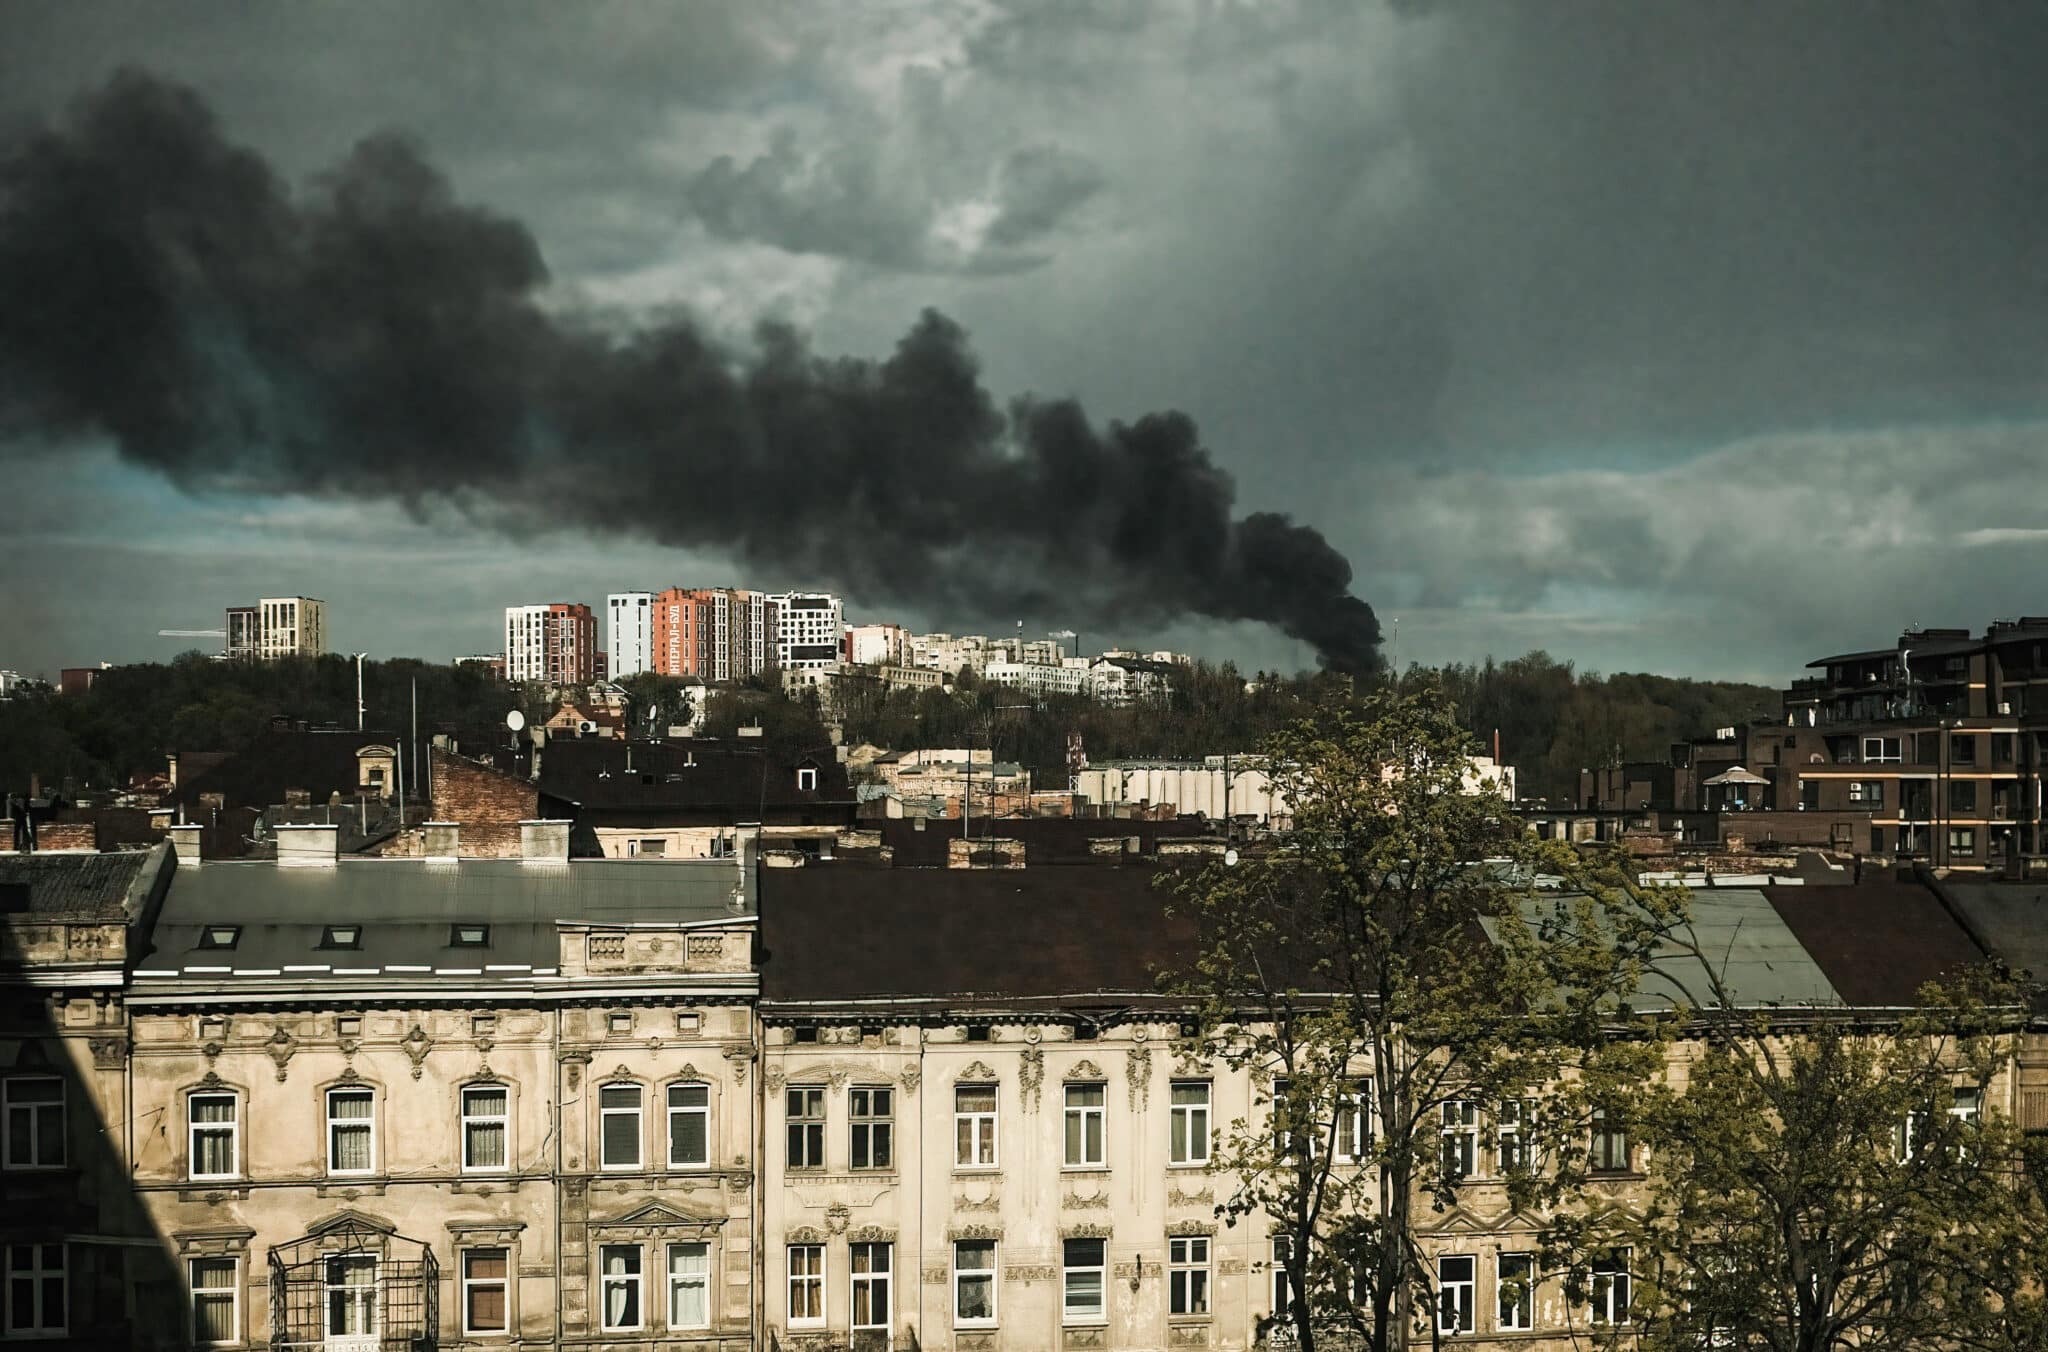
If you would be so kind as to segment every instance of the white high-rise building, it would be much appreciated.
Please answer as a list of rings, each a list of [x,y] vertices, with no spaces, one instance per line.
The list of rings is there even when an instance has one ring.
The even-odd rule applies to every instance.
[[[324,601],[308,597],[261,598],[255,609],[253,656],[266,660],[290,656],[317,656],[327,651]],[[231,638],[230,653],[236,652]]]
[[[645,591],[609,594],[607,598],[606,631],[609,678],[614,680],[654,669],[652,627],[653,593]]]
[[[773,594],[765,599],[774,611],[775,663],[784,671],[836,669],[841,658],[842,602],[830,593],[793,593]]]

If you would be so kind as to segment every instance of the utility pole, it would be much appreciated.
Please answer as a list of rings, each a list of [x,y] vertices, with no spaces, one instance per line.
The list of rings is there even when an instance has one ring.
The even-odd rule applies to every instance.
[[[358,707],[358,732],[364,731],[365,726],[365,710],[363,676],[363,663],[367,653],[357,653],[352,656],[356,664]]]

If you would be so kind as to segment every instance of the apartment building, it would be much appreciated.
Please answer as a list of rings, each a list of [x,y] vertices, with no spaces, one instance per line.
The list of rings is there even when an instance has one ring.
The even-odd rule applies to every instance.
[[[600,660],[595,617],[587,604],[561,602],[507,607],[505,611],[505,645],[506,679],[514,682],[533,681],[556,685],[588,684],[600,678]]]
[[[2022,869],[2026,861],[2048,855],[2042,812],[2043,734],[2048,731],[2048,617],[1995,622],[1980,635],[1961,628],[1906,630],[1892,647],[1831,655],[1807,664],[1820,674],[1795,682],[1784,694],[1786,735],[1802,737],[1796,777],[1800,810],[1869,812],[1868,839],[1857,844],[1873,854],[1926,860],[1937,867],[1976,871]]]
[[[265,660],[294,656],[318,656],[328,651],[325,601],[308,597],[263,598],[254,606],[228,607],[225,612],[225,656],[236,659]]]
[[[907,662],[910,654],[910,634],[900,626],[892,624],[847,625],[844,629],[842,659],[846,663],[862,666],[901,666]]]
[[[615,679],[655,669],[653,657],[653,592],[610,593],[607,598],[606,621],[606,649],[610,679]]]
[[[830,594],[792,592],[771,595],[765,599],[773,607],[775,664],[785,671],[822,671],[835,669],[840,664],[843,609],[839,598]]]

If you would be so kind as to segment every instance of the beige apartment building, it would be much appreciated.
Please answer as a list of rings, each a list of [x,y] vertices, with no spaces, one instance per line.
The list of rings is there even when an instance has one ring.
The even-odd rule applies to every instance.
[[[527,822],[521,858],[335,859],[331,828],[283,828],[277,861],[184,865],[128,992],[137,1116],[131,1161],[134,1191],[183,1268],[195,1341],[359,1352],[403,1346],[752,1347],[754,1339],[753,909],[751,880],[735,863],[568,862],[566,822]]]

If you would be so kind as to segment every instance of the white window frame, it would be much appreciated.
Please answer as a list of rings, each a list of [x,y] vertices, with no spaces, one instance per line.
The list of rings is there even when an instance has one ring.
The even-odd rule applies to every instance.
[[[68,1090],[61,1076],[42,1074],[20,1074],[0,1080],[0,1147],[5,1149],[4,1168],[11,1171],[64,1168],[68,1160]],[[39,1160],[44,1142],[43,1118],[53,1105],[55,1109],[54,1132],[57,1158],[53,1161]],[[16,1113],[27,1118],[27,1158],[17,1158],[14,1151]],[[56,1099],[19,1099],[17,1094],[31,1084],[48,1084],[56,1087]]]
[[[1286,1265],[1292,1247],[1290,1234],[1282,1233],[1270,1236],[1270,1270],[1273,1279],[1271,1293],[1272,1305],[1271,1314],[1283,1323],[1291,1319],[1292,1280]]]
[[[377,1255],[361,1252],[344,1252],[326,1256],[322,1261],[323,1291],[321,1319],[328,1338],[351,1338],[357,1335],[367,1336],[378,1330],[381,1262]],[[354,1275],[368,1271],[368,1280],[353,1280]],[[340,1323],[354,1328],[335,1328],[337,1314],[341,1315]]]
[[[1511,1098],[1500,1101],[1495,1120],[1495,1158],[1496,1174],[1505,1177],[1515,1166],[1529,1172],[1534,1164],[1531,1135],[1528,1130],[1532,1114],[1532,1105],[1529,1099]]]
[[[1107,1087],[1104,1081],[1070,1081],[1063,1086],[1062,1142],[1063,1168],[1071,1170],[1106,1168],[1106,1121]],[[1077,1091],[1091,1091],[1100,1098],[1095,1104],[1075,1103],[1073,1096]],[[1094,1148],[1091,1159],[1089,1130],[1092,1123],[1094,1131]],[[1080,1158],[1075,1158],[1074,1147],[1078,1143]]]
[[[460,1249],[458,1256],[458,1272],[461,1328],[465,1337],[509,1337],[513,1330],[511,1295],[513,1269],[510,1247],[503,1245],[479,1245]],[[478,1329],[471,1324],[471,1292],[477,1288],[498,1287],[504,1294],[504,1326],[497,1329]],[[470,1275],[470,1262],[472,1257],[486,1254],[496,1254],[504,1261],[504,1274],[498,1277],[475,1278]]]
[[[993,1240],[956,1240],[953,1244],[952,1262],[953,1272],[951,1313],[955,1328],[993,1328],[999,1321],[1000,1263],[1000,1242]],[[963,1281],[970,1278],[986,1278],[989,1294],[989,1315],[984,1318],[963,1318],[960,1313],[960,1297]],[[987,1268],[963,1268],[960,1263],[962,1245],[987,1245],[989,1256]]]
[[[1951,1106],[1947,1110],[1950,1118],[1967,1125],[1976,1123],[1981,1119],[1983,1095],[1981,1090],[1973,1086],[1958,1086],[1953,1089]]]
[[[1497,1252],[1496,1257],[1496,1300],[1497,1328],[1502,1331],[1531,1331],[1534,1327],[1536,1270],[1534,1253],[1528,1252]],[[1519,1298],[1510,1300],[1510,1286],[1519,1282],[1522,1288]],[[1510,1267],[1520,1265],[1520,1272],[1511,1272]]]
[[[495,1174],[509,1172],[512,1164],[510,1129],[511,1090],[509,1085],[496,1081],[478,1081],[461,1086],[459,1101],[461,1128],[460,1158],[462,1172],[466,1174]],[[497,1165],[477,1164],[471,1158],[471,1127],[496,1128],[503,1163]],[[504,1111],[495,1113],[471,1112],[470,1096],[473,1091],[497,1091],[503,1095]]]
[[[666,1161],[670,1169],[694,1170],[709,1168],[712,1154],[711,1085],[702,1080],[677,1080],[666,1086],[664,1097],[667,1133]],[[679,1125],[693,1117],[701,1121],[702,1159],[678,1159]],[[702,1096],[702,1103],[685,1103],[679,1106],[676,1100],[679,1092],[699,1091]]]
[[[810,767],[800,767],[796,773],[798,791],[816,791],[818,784],[818,772],[816,768]]]
[[[978,1082],[955,1085],[955,1170],[992,1170],[1000,1167],[998,1124],[1001,1102],[999,1084]],[[991,1096],[992,1106],[986,1110],[961,1108],[961,1095],[968,1093],[978,1093],[985,1090]]]
[[[1631,1323],[1632,1294],[1631,1249],[1625,1247],[1612,1250],[1604,1257],[1592,1260],[1588,1286],[1589,1322],[1595,1325],[1611,1327]],[[1618,1287],[1622,1297],[1618,1302],[1614,1296]]]
[[[1207,1235],[1169,1236],[1168,1243],[1168,1315],[1175,1318],[1192,1318],[1209,1317],[1212,1311],[1211,1237]]]
[[[849,1153],[848,1157],[849,1169],[861,1171],[887,1171],[896,1168],[894,1145],[894,1089],[886,1085],[855,1085],[849,1091]],[[875,1112],[876,1095],[884,1096],[881,1103],[887,1111]],[[883,1142],[882,1159],[877,1163],[876,1140]]]
[[[615,1081],[599,1085],[599,1153],[601,1170],[625,1171],[640,1170],[643,1166],[644,1146],[644,1088],[636,1082]],[[610,1158],[610,1137],[605,1127],[611,1117],[629,1117],[633,1120],[634,1155],[630,1161],[615,1161]],[[605,1093],[611,1090],[630,1090],[634,1095],[632,1107],[607,1107],[604,1102]]]
[[[1861,763],[1902,763],[1903,743],[1902,738],[1867,735],[1861,738]],[[1877,747],[1876,754],[1872,753],[1873,744]]]
[[[378,1107],[377,1096],[374,1090],[366,1086],[352,1085],[330,1086],[323,1094],[326,1125],[326,1171],[329,1176],[344,1177],[360,1177],[375,1175],[378,1156],[376,1122]],[[359,1168],[342,1168],[337,1162],[338,1135],[340,1131],[362,1132],[368,1139],[367,1164]],[[337,1117],[334,1110],[337,1097],[367,1099],[369,1112],[363,1117]]]
[[[1173,1080],[1169,1086],[1169,1167],[1202,1167],[1207,1165],[1210,1155],[1210,1121],[1213,1102],[1213,1087],[1210,1080]],[[1181,1092],[1200,1090],[1200,1102],[1178,1102]]]
[[[0,1338],[49,1338],[65,1336],[69,1330],[68,1318],[72,1299],[69,1283],[68,1245],[61,1241],[8,1241],[5,1245],[5,1285],[0,1301],[4,1306],[4,1323],[0,1323]],[[59,1281],[64,1307],[58,1323],[47,1323],[43,1305],[44,1283],[53,1277]],[[18,1324],[14,1304],[16,1283],[27,1279],[30,1292],[30,1322]],[[16,1267],[16,1258],[19,1251],[27,1251],[28,1267]],[[57,1254],[57,1267],[44,1266],[50,1250]]]
[[[1476,1330],[1477,1256],[1469,1254],[1444,1254],[1438,1256],[1436,1264],[1437,1292],[1436,1329],[1439,1333],[1447,1335],[1471,1334]],[[1464,1274],[1461,1279],[1452,1275],[1456,1265],[1462,1265]]]
[[[859,1241],[849,1245],[849,1328],[858,1331],[888,1330],[893,1316],[894,1243],[889,1241]],[[859,1316],[862,1289],[868,1292],[869,1322],[862,1323]],[[864,1272],[855,1261],[855,1253],[864,1249],[870,1263]],[[880,1291],[881,1315],[879,1322],[875,1320],[875,1293]],[[878,1268],[873,1260],[879,1253],[882,1261]]]
[[[677,1241],[666,1245],[667,1327],[671,1329],[704,1329],[711,1327],[713,1314],[711,1296],[713,1288],[710,1244],[706,1241]],[[678,1314],[678,1296],[690,1288],[701,1292],[703,1319],[693,1322],[680,1318]],[[678,1272],[677,1258],[689,1250],[701,1251],[703,1261],[701,1270],[693,1272]]]
[[[1592,1172],[1610,1175],[1632,1173],[1635,1166],[1635,1143],[1626,1121],[1616,1120],[1616,1125],[1610,1126],[1607,1110],[1595,1108],[1593,1116],[1588,1164]],[[1621,1163],[1613,1163],[1612,1143],[1616,1140],[1621,1143]]]
[[[1440,1106],[1440,1166],[1445,1176],[1459,1180],[1477,1177],[1479,1161],[1479,1105],[1476,1100],[1456,1099],[1443,1102]],[[1455,1156],[1456,1168],[1451,1167]]]
[[[793,1083],[785,1088],[785,1167],[792,1171],[808,1171],[821,1170],[825,1167],[825,1138],[826,1112],[824,1086]],[[803,1141],[803,1158],[799,1159],[788,1149],[790,1142]],[[794,1113],[791,1107],[801,1103],[803,1111]],[[809,1111],[814,1104],[816,1113]]]
[[[232,1255],[206,1255],[186,1259],[187,1289],[192,1303],[188,1316],[191,1342],[197,1346],[224,1346],[242,1343],[240,1260]],[[205,1299],[220,1300],[223,1296],[227,1300],[229,1337],[218,1340],[202,1338],[200,1300]],[[198,1279],[198,1270],[202,1265],[217,1266],[224,1264],[227,1269],[226,1284],[201,1286]]]
[[[186,1096],[188,1131],[188,1180],[236,1179],[241,1176],[242,1153],[240,1135],[242,1094],[229,1090],[190,1091]],[[202,1173],[198,1167],[202,1152],[198,1148],[201,1137],[224,1135],[228,1141],[229,1168],[226,1172]],[[231,1105],[232,1114],[226,1122],[200,1123],[192,1115],[194,1103],[203,1100],[225,1100]]]
[[[1375,1148],[1374,1081],[1363,1078],[1354,1084],[1348,1100],[1340,1099],[1332,1106],[1336,1116],[1333,1149],[1335,1162],[1355,1164],[1370,1158]]]
[[[786,1301],[787,1325],[792,1328],[815,1328],[825,1324],[827,1291],[825,1261],[825,1247],[821,1244],[791,1244],[786,1247]],[[816,1313],[804,1316],[798,1316],[799,1291],[808,1292],[813,1299],[807,1303]],[[807,1254],[803,1271],[799,1271],[798,1254]]]
[[[1108,1275],[1106,1239],[1091,1236],[1062,1240],[1061,1320],[1065,1325],[1094,1325],[1106,1322]],[[1072,1303],[1072,1280],[1074,1276],[1090,1274],[1097,1278],[1096,1299],[1093,1308],[1075,1308]],[[1097,1246],[1095,1263],[1071,1264],[1068,1246],[1074,1244],[1091,1244]]]
[[[642,1246],[635,1243],[601,1244],[599,1252],[599,1306],[600,1330],[606,1332],[630,1332],[647,1328],[645,1253]],[[611,1322],[608,1294],[616,1287],[632,1288],[637,1321],[631,1324]],[[633,1254],[633,1268],[629,1273],[613,1274],[608,1271],[608,1255],[616,1252]]]

